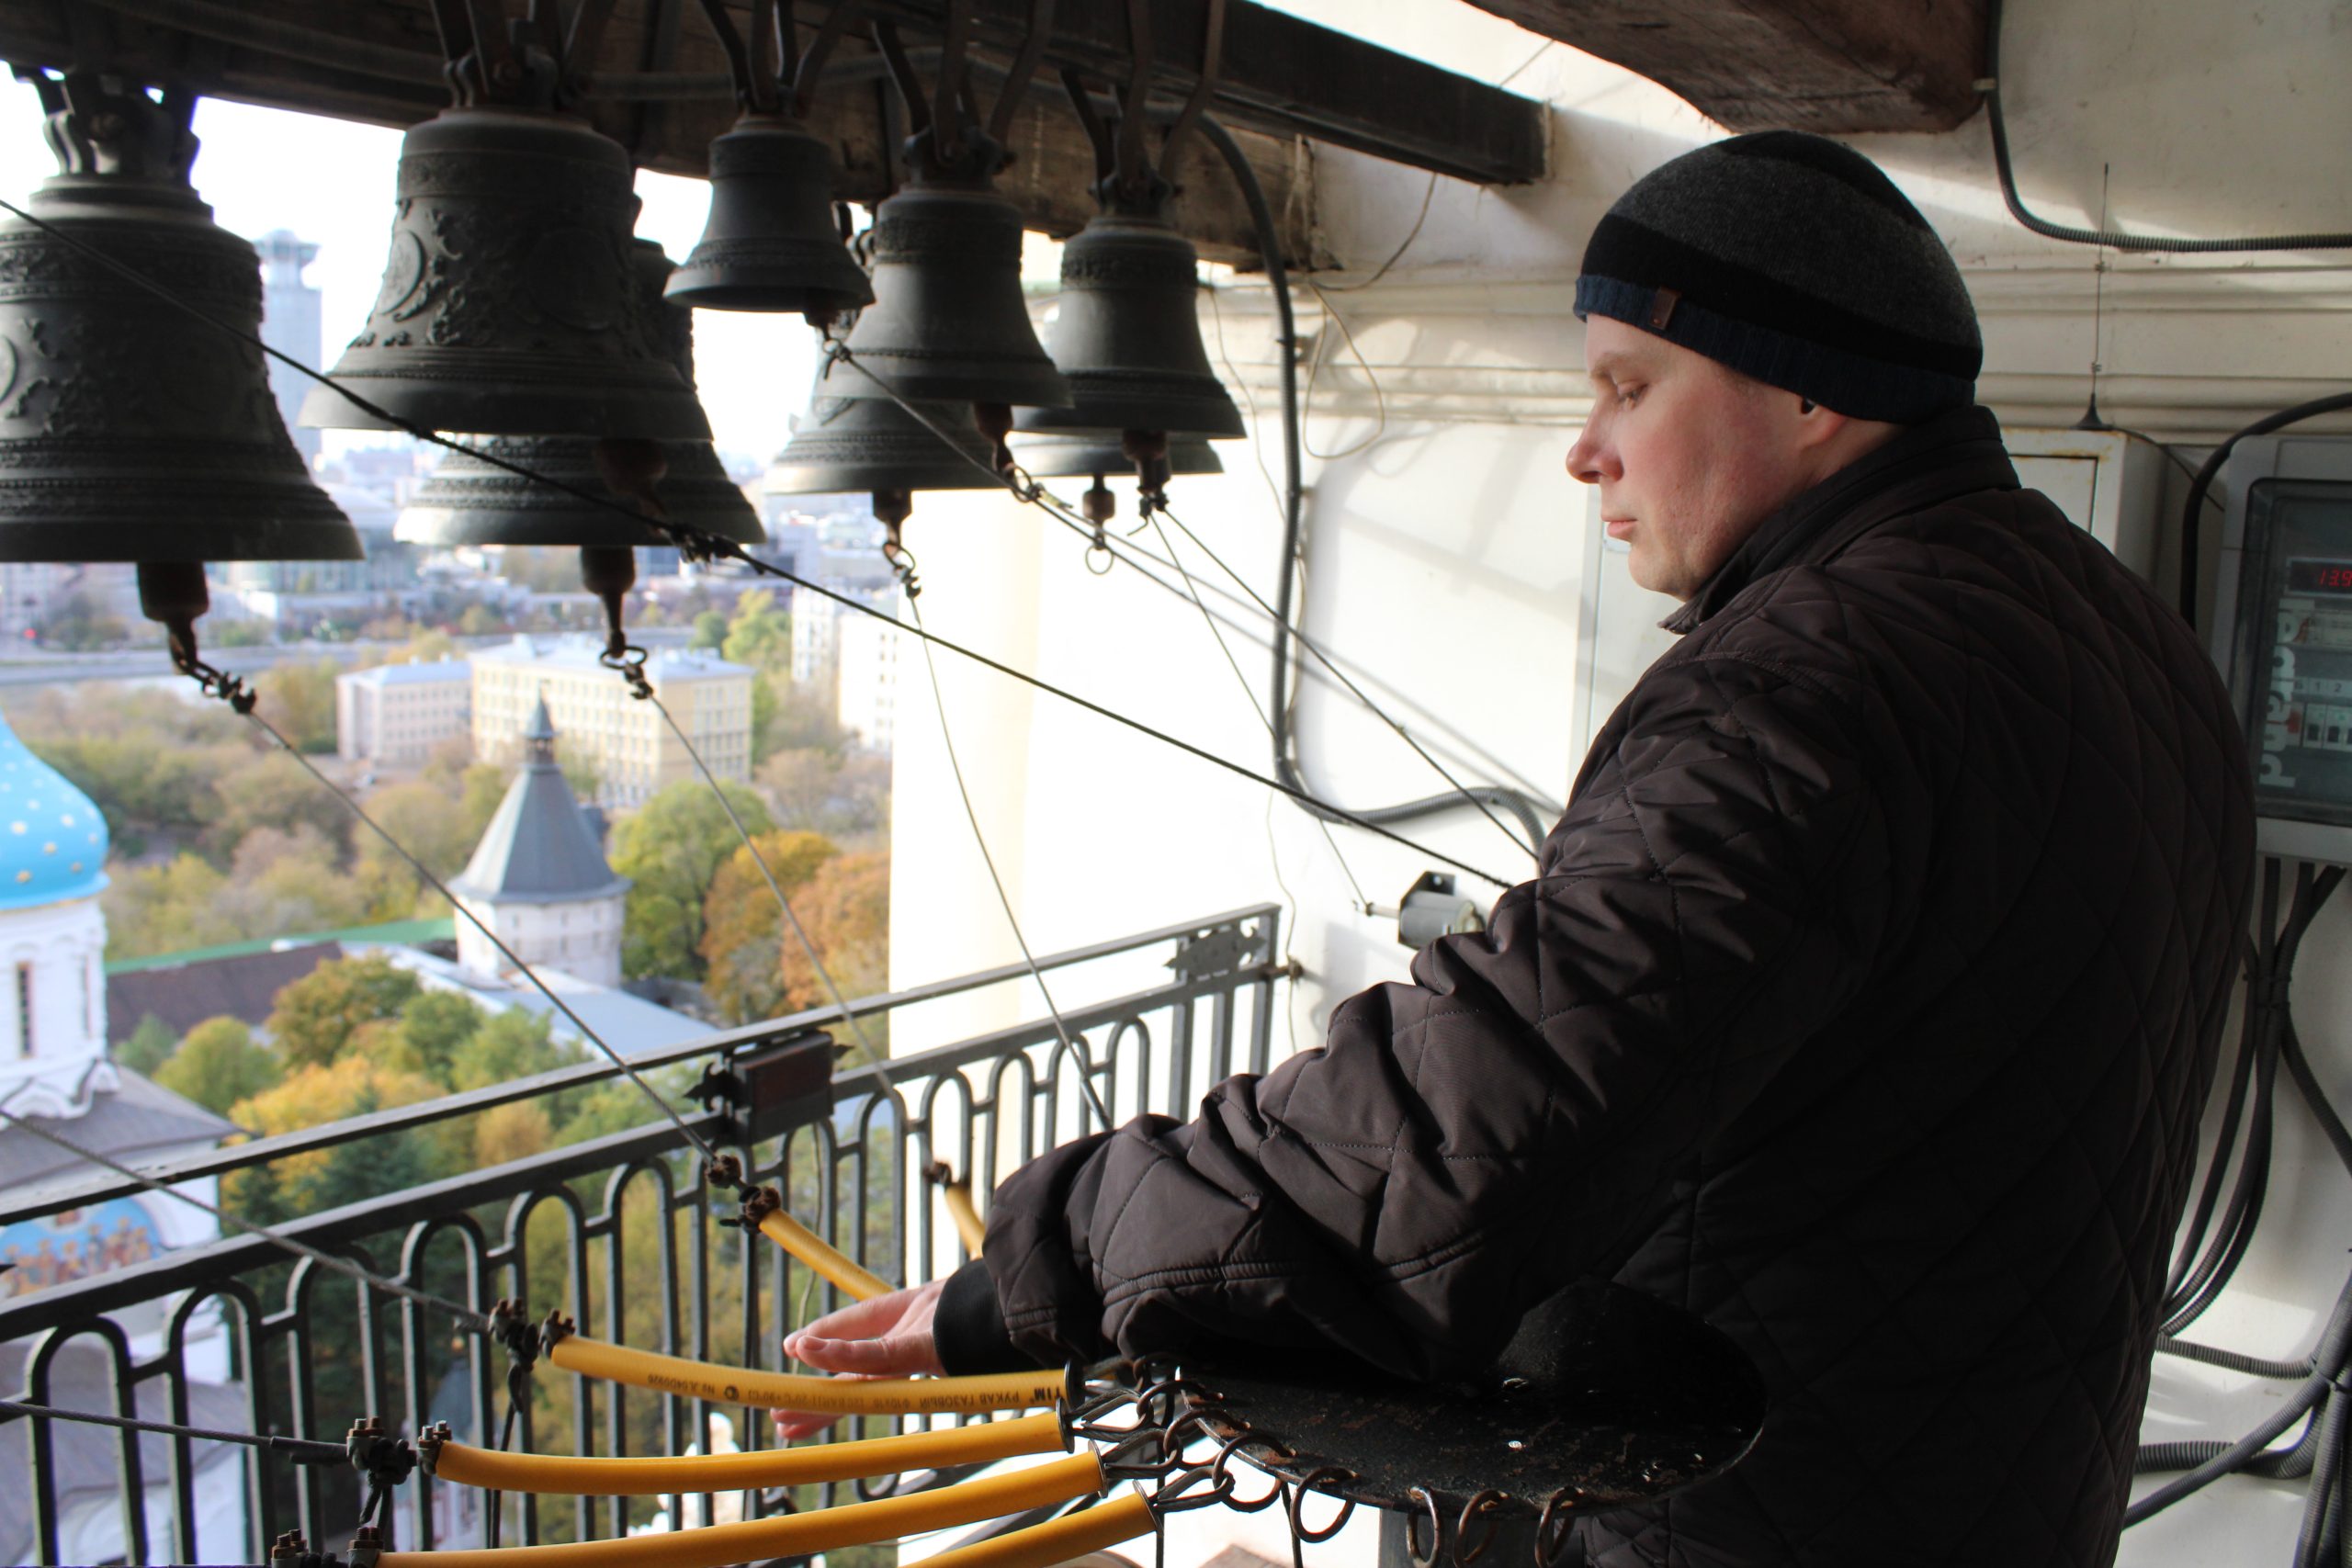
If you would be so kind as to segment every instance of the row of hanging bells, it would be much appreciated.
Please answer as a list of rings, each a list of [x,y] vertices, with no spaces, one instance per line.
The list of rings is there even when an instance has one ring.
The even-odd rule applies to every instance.
[[[869,491],[884,521],[902,521],[917,490],[989,488],[1011,469],[1016,424],[1033,473],[1141,470],[1148,488],[1216,464],[1199,440],[1240,435],[1240,417],[1210,370],[1198,329],[1196,255],[1164,218],[1165,182],[1105,181],[1103,212],[1068,243],[1051,355],[1032,328],[1021,284],[1022,217],[992,185],[1036,49],[1025,50],[985,128],[969,112],[957,6],[931,106],[887,22],[874,28],[916,122],[907,186],[882,202],[855,257],[834,214],[831,151],[801,123],[808,95],[852,6],[837,5],[808,54],[797,57],[789,6],[761,0],[747,49],[719,0],[704,5],[736,65],[741,116],[711,148],[712,208],[704,237],[680,267],[634,233],[633,167],[626,150],[567,110],[581,76],[550,29],[527,21],[443,39],[457,102],[406,133],[385,273],[367,323],[330,372],[300,408],[305,426],[464,432],[485,456],[452,455],[403,514],[396,536],[423,544],[574,545],[616,620],[629,548],[671,540],[662,524],[742,544],[763,537],[750,505],[725,477],[693,385],[690,307],[798,312],[845,339],[821,361],[812,407],[768,477],[775,492]],[[0,333],[0,560],[140,561],[142,606],[171,630],[175,660],[192,667],[206,560],[360,558],[356,531],[307,471],[277,416],[260,353],[110,269],[93,251],[252,337],[262,304],[254,247],[219,228],[191,186],[193,96],[91,71],[19,71],[39,87],[61,171],[29,200],[39,222],[0,222],[0,287],[14,323]],[[436,7],[436,20],[463,30],[490,7]],[[1033,0],[1033,27],[1049,27],[1051,0]],[[548,487],[501,465],[560,479]]]

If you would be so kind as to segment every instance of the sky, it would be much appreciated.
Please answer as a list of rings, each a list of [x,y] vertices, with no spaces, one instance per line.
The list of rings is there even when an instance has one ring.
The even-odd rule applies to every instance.
[[[322,293],[322,341],[330,362],[365,323],[387,255],[401,132],[379,127],[207,99],[198,104],[194,127],[201,143],[192,180],[224,228],[251,238],[282,227],[321,247],[306,276]],[[722,455],[763,465],[788,438],[790,418],[806,408],[816,362],[813,334],[797,314],[696,311],[698,385]],[[11,80],[0,88],[0,196],[19,203],[57,167],[43,140],[39,99],[29,86]],[[708,186],[699,181],[640,172],[636,186],[643,204],[637,232],[661,242],[673,259],[683,260],[700,235],[708,203]],[[382,434],[327,432],[324,450],[330,459],[348,446],[383,444]]]

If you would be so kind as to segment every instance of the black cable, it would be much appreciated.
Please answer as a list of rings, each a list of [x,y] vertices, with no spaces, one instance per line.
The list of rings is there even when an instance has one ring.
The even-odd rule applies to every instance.
[[[1303,523],[1304,499],[1295,310],[1276,227],[1261,182],[1241,148],[1215,117],[1204,115],[1200,129],[1228,167],[1250,213],[1264,271],[1275,304],[1283,411],[1282,447],[1283,463],[1282,555],[1273,609],[1272,689],[1269,710],[1274,721],[1273,769],[1286,794],[1310,813],[1370,828],[1431,816],[1468,804],[1501,806],[1526,821],[1536,816],[1538,807],[1516,790],[1488,785],[1359,812],[1343,812],[1325,803],[1307,785],[1294,755],[1291,729],[1291,608]],[[1539,819],[1530,835],[1539,844],[1545,830]]]
[[[1987,0],[1986,65],[1993,73],[1980,84],[1987,111],[1996,170],[2004,200],[2013,219],[2032,233],[2068,243],[2109,246],[2121,250],[2147,253],[2194,254],[2352,248],[2352,232],[2320,232],[2209,239],[2187,239],[2080,228],[2052,223],[2027,210],[2018,196],[2014,176],[1999,85],[2001,0]]]
[[[2192,477],[2181,521],[2179,607],[2184,619],[2196,625],[2200,548],[2201,508],[2207,492],[2237,442],[2323,414],[2352,408],[2352,391],[2304,401],[2278,411],[2236,431],[2217,446]]]
[[[56,1419],[168,1436],[253,1447],[282,1454],[297,1464],[341,1466],[348,1461],[348,1451],[345,1444],[270,1435],[236,1432],[101,1414],[0,1398],[0,1411],[35,1418]]]

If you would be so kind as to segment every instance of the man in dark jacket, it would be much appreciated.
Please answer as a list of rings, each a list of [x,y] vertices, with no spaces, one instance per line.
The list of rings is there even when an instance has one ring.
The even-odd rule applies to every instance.
[[[1486,933],[1440,940],[1415,959],[1412,984],[1380,985],[1336,1010],[1325,1047],[1216,1089],[1189,1124],[1154,1117],[1059,1148],[1013,1175],[996,1195],[982,1267],[837,1314],[787,1346],[813,1365],[865,1372],[1183,1348],[1219,1339],[1332,1347],[1416,1375],[1472,1370],[1495,1354],[1527,1307],[1579,1276],[1607,1276],[1704,1317],[1754,1358],[1771,1398],[1760,1438],[1740,1465],[1658,1506],[1590,1517],[1578,1529],[1602,1564],[2107,1564],[2114,1556],[2165,1278],[2245,919],[2253,850],[2247,764],[2226,694],[2187,625],[2040,494],[2019,489],[1993,417],[1972,400],[1982,350],[1958,270],[1922,218],[1867,160],[1822,139],[1772,132],[1698,150],[1636,184],[1595,232],[1578,289],[1597,406],[1570,456],[1645,584],[1679,596],[1679,645],[1648,671],[1599,735],[1534,880],[1499,899]]]

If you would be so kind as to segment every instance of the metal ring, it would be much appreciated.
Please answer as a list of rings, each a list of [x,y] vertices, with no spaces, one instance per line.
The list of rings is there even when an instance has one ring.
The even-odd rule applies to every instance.
[[[1359,1479],[1357,1472],[1340,1465],[1324,1465],[1307,1472],[1292,1492],[1286,1506],[1287,1519],[1294,1538],[1303,1544],[1317,1544],[1333,1539],[1344,1527],[1353,1513],[1355,1500],[1337,1493],[1326,1494],[1340,1497],[1341,1507],[1330,1524],[1319,1531],[1310,1531],[1303,1523],[1303,1503],[1306,1493],[1325,1478],[1352,1482]]]
[[[1095,543],[1090,545],[1084,553],[1084,563],[1089,572],[1099,577],[1107,575],[1117,565],[1117,558],[1106,544],[1098,539]],[[1098,567],[1095,563],[1099,553],[1102,564]]]
[[[1534,1568],[1550,1568],[1566,1546],[1566,1532],[1573,1525],[1572,1515],[1586,1495],[1580,1487],[1566,1487],[1555,1491],[1546,1499],[1540,1512],[1533,1538]],[[1559,1538],[1556,1541],[1552,1539],[1556,1530]]]
[[[1219,1440],[1216,1433],[1209,1428],[1205,1411],[1195,1409],[1183,1412],[1159,1432],[1163,1454],[1170,1457],[1177,1455],[1193,1440]],[[1198,1433],[1187,1434],[1187,1427],[1198,1427]]]
[[[1183,1470],[1162,1485],[1150,1500],[1151,1510],[1156,1516],[1225,1504],[1229,1499],[1233,1488],[1229,1476],[1219,1483],[1206,1465]],[[1209,1481],[1209,1490],[1199,1497],[1187,1497],[1182,1495],[1196,1483]]]
[[[1464,1505],[1457,1522],[1451,1558],[1457,1568],[1468,1568],[1492,1546],[1498,1527],[1493,1516],[1508,1499],[1508,1493],[1490,1487],[1476,1494]],[[1484,1518],[1487,1527],[1476,1545],[1466,1547],[1474,1518]]]
[[[1442,1540],[1442,1524],[1433,1494],[1417,1484],[1408,1489],[1408,1499],[1419,1503],[1422,1511],[1419,1513],[1408,1513],[1405,1523],[1405,1543],[1407,1553],[1417,1568],[1430,1568],[1435,1562]],[[1415,1528],[1427,1518],[1430,1538],[1426,1551],[1417,1542]]]
[[[1246,1445],[1255,1443],[1268,1450],[1270,1459],[1295,1459],[1295,1452],[1284,1445],[1252,1432],[1242,1431],[1225,1442],[1211,1465],[1212,1478],[1222,1478],[1229,1483],[1227,1504],[1237,1511],[1247,1514],[1260,1512],[1283,1498],[1285,1488],[1279,1475],[1274,1477],[1274,1484],[1267,1494],[1257,1499],[1246,1499],[1231,1494],[1238,1491],[1238,1483],[1234,1482],[1229,1468],[1232,1456]]]

